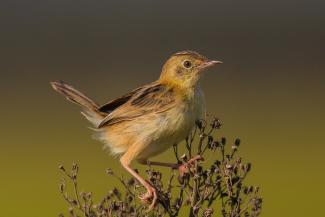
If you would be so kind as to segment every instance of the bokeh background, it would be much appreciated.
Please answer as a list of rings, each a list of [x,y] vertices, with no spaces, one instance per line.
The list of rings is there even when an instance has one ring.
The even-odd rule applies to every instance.
[[[260,186],[264,200],[262,216],[319,216],[323,214],[325,171],[324,145],[325,97],[325,48],[325,2],[318,0],[311,1],[303,0],[262,1],[258,0],[234,1],[135,1],[81,0],[77,1],[55,0],[31,0],[27,1],[7,0],[0,2],[0,94],[1,98],[0,153],[0,216],[28,217],[55,216],[67,208],[58,190],[60,176],[58,165],[63,164],[69,167],[72,162],[78,162],[81,168],[80,184],[84,190],[93,191],[96,199],[101,197],[115,184],[104,172],[107,166],[122,172],[119,162],[103,151],[100,143],[91,139],[91,131],[87,128],[88,124],[79,113],[79,108],[67,102],[50,88],[49,81],[60,79],[72,84],[92,97],[98,102],[103,103],[158,77],[162,65],[169,55],[183,49],[195,50],[211,58],[220,59],[225,63],[208,71],[202,83],[206,94],[208,113],[222,119],[224,125],[219,133],[231,140],[238,137],[242,139],[241,152],[245,160],[252,162],[253,166],[248,182]],[[170,151],[155,158],[167,161]]]

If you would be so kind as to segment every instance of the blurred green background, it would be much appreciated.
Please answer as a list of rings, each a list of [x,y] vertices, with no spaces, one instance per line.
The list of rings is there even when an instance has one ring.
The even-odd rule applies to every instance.
[[[321,216],[323,212],[325,175],[324,171],[325,71],[324,53],[325,49],[325,2],[320,0],[308,1],[297,0],[267,1],[256,0],[236,1],[102,1],[31,0],[27,1],[7,0],[0,2],[0,79],[1,113],[0,162],[1,216],[24,217],[56,216],[67,208],[58,190],[60,176],[58,164],[70,166],[72,162],[78,162],[81,168],[80,183],[83,190],[92,190],[96,198],[100,198],[115,184],[104,172],[108,166],[122,172],[119,162],[102,149],[101,143],[91,139],[91,131],[87,128],[88,124],[79,113],[79,108],[67,102],[50,88],[49,81],[60,79],[72,84],[100,103],[110,100],[138,86],[154,80],[159,76],[161,66],[171,53],[185,49],[195,50],[211,58],[220,59],[225,63],[208,71],[202,82],[206,94],[208,113],[221,118],[224,124],[220,134],[232,140],[238,137],[242,139],[241,154],[254,165],[248,181],[261,186],[261,193],[264,199],[262,216]],[[155,158],[169,160],[170,151]]]

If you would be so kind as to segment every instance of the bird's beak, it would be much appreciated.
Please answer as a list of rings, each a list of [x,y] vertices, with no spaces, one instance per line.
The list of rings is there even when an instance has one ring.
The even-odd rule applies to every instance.
[[[205,62],[201,64],[200,68],[202,69],[206,69],[217,64],[222,64],[222,62],[221,61],[213,60],[207,60],[209,61],[205,61]]]
[[[221,61],[213,60],[208,60],[210,61],[206,61],[203,65],[205,66],[203,66],[204,68],[214,66],[212,65],[221,64],[223,63]]]

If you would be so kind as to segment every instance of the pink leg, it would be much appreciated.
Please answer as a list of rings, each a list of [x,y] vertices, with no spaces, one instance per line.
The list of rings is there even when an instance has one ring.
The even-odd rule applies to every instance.
[[[178,169],[180,173],[181,177],[182,176],[186,173],[188,173],[189,166],[193,165],[194,162],[199,160],[203,160],[203,158],[199,155],[197,155],[185,163],[181,164],[170,163],[158,162],[151,161],[145,160],[139,160],[138,162],[142,164],[147,164],[161,166],[165,167],[169,167],[173,169]]]
[[[130,163],[126,155],[123,155],[120,160],[121,163],[124,168],[133,176],[145,187],[147,191],[144,195],[140,196],[140,199],[144,202],[148,202],[149,199],[152,198],[152,201],[149,207],[149,211],[153,209],[155,207],[157,200],[157,194],[155,188],[153,187],[144,179],[130,167]]]

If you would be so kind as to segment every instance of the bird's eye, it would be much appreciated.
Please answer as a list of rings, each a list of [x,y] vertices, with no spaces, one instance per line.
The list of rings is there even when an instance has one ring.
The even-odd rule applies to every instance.
[[[186,62],[185,60],[183,64],[185,68],[189,68],[193,65],[192,64],[190,61],[186,60]]]

